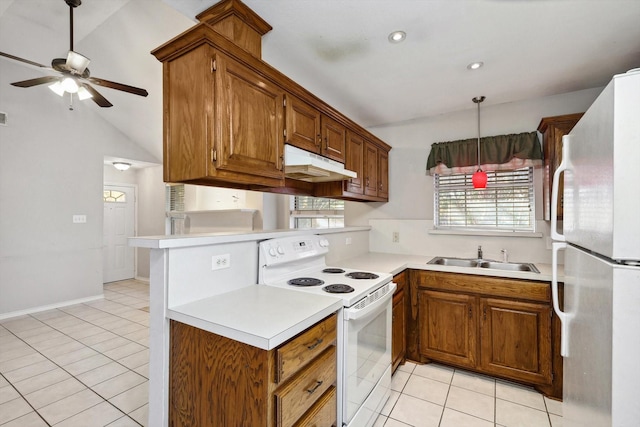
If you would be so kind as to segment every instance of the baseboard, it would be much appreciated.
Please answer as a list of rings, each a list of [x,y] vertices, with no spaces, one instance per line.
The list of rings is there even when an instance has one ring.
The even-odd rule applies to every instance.
[[[135,276],[135,280],[140,281],[146,283],[150,283],[150,278],[146,277]]]
[[[95,296],[73,300],[42,306],[21,310],[5,313],[0,313],[0,320],[2,320],[14,317],[26,315],[58,308],[92,301],[100,299],[104,297],[102,293]]]

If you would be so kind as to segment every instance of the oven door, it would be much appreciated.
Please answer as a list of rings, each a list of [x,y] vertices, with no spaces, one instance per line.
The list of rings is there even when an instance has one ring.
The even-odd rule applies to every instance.
[[[363,308],[355,308],[358,304],[344,310],[344,371],[343,424],[351,426],[369,425],[368,421],[374,417],[375,413],[381,409],[389,394],[388,390],[390,379],[392,315],[392,298],[396,285],[392,283],[388,293],[381,298]],[[385,375],[389,376],[388,381],[381,381]]]

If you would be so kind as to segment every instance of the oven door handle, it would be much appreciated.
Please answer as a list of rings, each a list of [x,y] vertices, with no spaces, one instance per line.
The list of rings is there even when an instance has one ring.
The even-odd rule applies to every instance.
[[[385,305],[392,297],[397,287],[396,283],[391,282],[389,287],[389,291],[384,296],[370,304],[367,305],[363,308],[356,308],[354,305],[353,307],[344,309],[344,316],[345,320],[356,320],[366,316],[371,313],[377,310],[381,306]]]

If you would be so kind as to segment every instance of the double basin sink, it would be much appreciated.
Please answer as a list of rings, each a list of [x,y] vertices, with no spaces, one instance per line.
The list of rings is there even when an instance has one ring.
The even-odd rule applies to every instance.
[[[540,273],[533,263],[516,263],[492,261],[493,260],[473,259],[453,258],[445,257],[435,257],[427,263],[429,264],[458,267],[481,268],[499,270],[516,271]]]

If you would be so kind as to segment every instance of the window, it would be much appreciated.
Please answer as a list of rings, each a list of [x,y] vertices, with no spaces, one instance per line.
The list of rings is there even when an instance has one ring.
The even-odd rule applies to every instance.
[[[494,231],[529,232],[535,232],[533,176],[533,168],[529,167],[511,171],[502,171],[488,172],[488,179],[487,188],[482,190],[474,189],[471,180],[472,174],[436,175],[434,180],[435,214],[435,228],[440,229],[490,230]]]
[[[309,196],[296,196],[291,198],[291,228],[335,228],[344,226],[344,201],[324,198],[317,198]]]
[[[126,203],[126,194],[122,192],[114,190],[104,190],[103,193],[103,202],[118,203]]]

